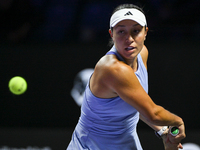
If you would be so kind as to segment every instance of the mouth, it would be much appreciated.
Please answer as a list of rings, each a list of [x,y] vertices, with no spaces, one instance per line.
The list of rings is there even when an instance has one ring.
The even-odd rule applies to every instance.
[[[135,47],[131,47],[131,46],[124,49],[127,51],[129,51],[135,49]]]

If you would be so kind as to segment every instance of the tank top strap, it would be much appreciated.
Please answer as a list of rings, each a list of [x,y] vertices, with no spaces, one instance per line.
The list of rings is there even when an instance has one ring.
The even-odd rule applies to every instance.
[[[113,54],[117,56],[118,60],[125,62],[125,61],[122,57],[117,51],[114,45],[110,50],[110,51],[107,52],[106,55]]]

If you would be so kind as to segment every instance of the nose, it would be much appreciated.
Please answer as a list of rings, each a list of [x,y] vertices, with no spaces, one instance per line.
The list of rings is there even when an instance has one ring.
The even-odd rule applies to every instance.
[[[126,40],[128,43],[132,43],[134,40],[135,39],[131,36],[133,35],[128,35]]]

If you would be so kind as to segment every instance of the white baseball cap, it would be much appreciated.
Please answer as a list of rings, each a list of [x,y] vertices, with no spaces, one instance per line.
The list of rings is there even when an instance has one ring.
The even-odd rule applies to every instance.
[[[110,23],[110,28],[115,26],[118,23],[123,20],[131,20],[135,21],[141,25],[142,26],[147,26],[146,18],[144,14],[139,10],[134,8],[124,8],[126,9],[122,9],[117,11],[111,16]]]

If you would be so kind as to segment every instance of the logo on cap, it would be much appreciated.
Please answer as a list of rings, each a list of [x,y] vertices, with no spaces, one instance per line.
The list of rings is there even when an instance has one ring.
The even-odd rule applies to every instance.
[[[125,14],[124,15],[124,16],[129,15],[134,15],[129,11]]]

